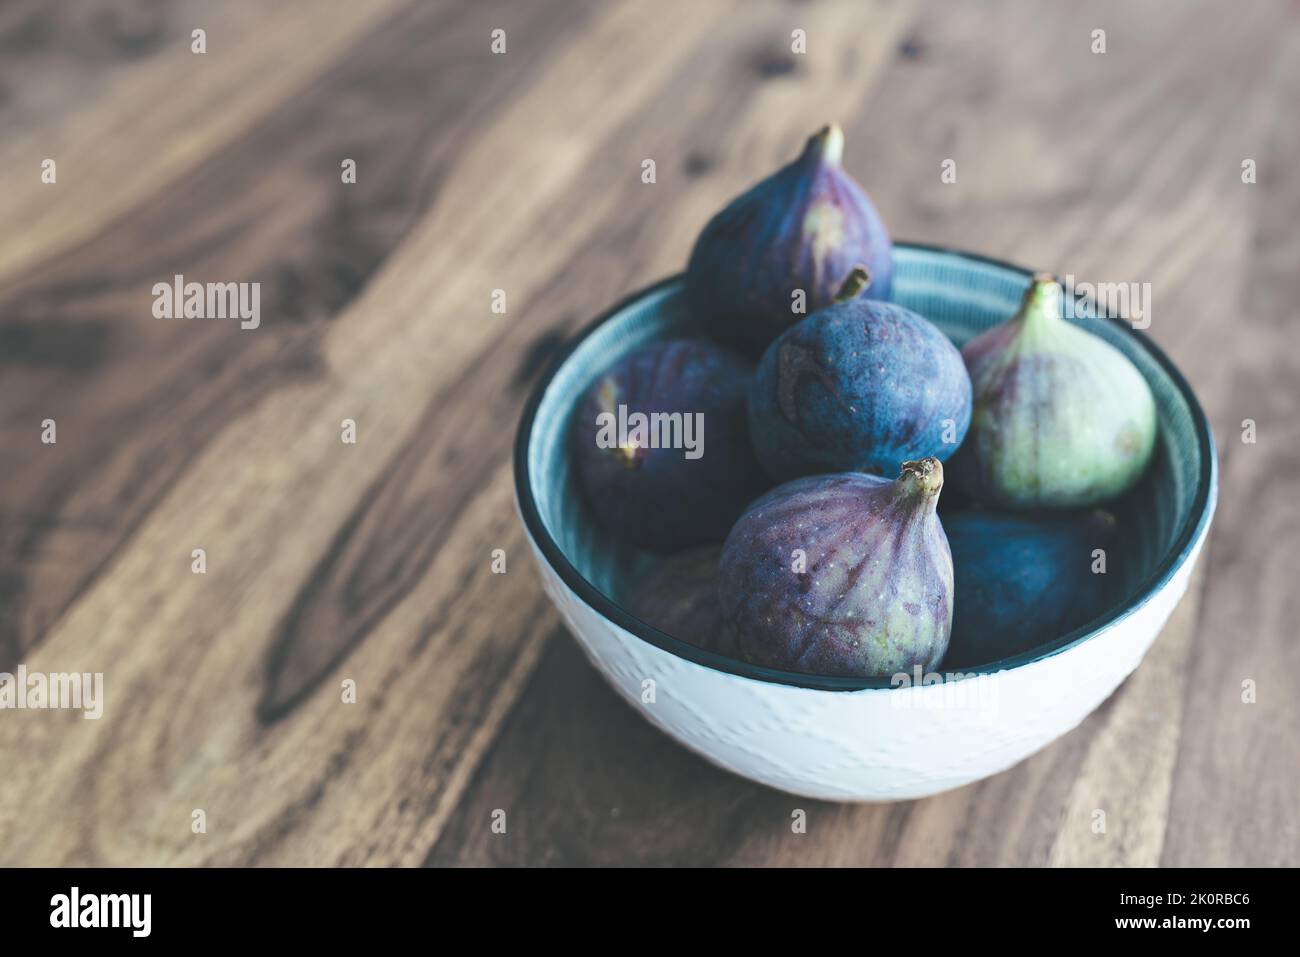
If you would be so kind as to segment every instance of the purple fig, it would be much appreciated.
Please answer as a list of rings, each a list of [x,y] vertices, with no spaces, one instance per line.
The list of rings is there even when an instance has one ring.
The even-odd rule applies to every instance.
[[[973,386],[973,415],[967,441],[952,463],[953,483],[984,504],[1010,509],[1094,506],[1123,494],[1137,482],[1153,455],[1157,426],[1155,402],[1147,382],[1126,356],[1107,342],[1062,318],[1062,288],[1051,274],[1036,274],[1015,317],[970,341],[962,351]]]
[[[721,545],[708,545],[682,552],[662,561],[635,583],[628,600],[628,610],[642,621],[673,637],[707,650],[730,656],[735,656],[734,642],[723,622],[718,596],[718,574]]]
[[[882,221],[865,192],[842,167],[843,133],[831,124],[812,137],[800,157],[731,202],[708,223],[696,242],[687,267],[686,292],[691,310],[707,324],[715,336],[756,354],[781,332],[811,312],[830,304],[849,272],[859,264],[870,272],[872,298],[888,299],[892,280],[892,244]]]
[[[625,541],[642,548],[666,552],[722,539],[735,518],[764,485],[749,444],[745,414],[746,393],[753,369],[747,361],[707,340],[675,340],[648,344],[617,362],[593,382],[577,405],[572,438],[578,481],[597,520]]]
[[[902,462],[931,456],[945,461],[956,450],[967,430],[971,412],[971,385],[959,351],[931,322],[902,306],[870,300],[858,295],[863,277],[855,271],[841,292],[843,300],[820,311],[782,334],[763,354],[750,392],[748,414],[755,450],[764,468],[777,480],[808,474],[853,470],[895,476]]]
[[[952,554],[955,578],[954,622],[949,649],[943,663],[946,669],[976,667],[1025,652],[1064,635],[1103,613],[1115,596],[1114,575],[1097,573],[1095,548],[1108,548],[1118,526],[1114,514],[1100,510],[1080,514],[1060,513],[1034,515],[972,510],[943,515],[942,520]]]
[[[730,628],[742,657],[759,665],[814,674],[865,677],[889,675],[937,665],[947,649],[952,620],[954,580],[948,543],[935,510],[944,475],[937,458],[905,463],[897,481],[856,473],[806,477],[782,485],[763,496],[744,513],[725,542],[721,560],[719,594],[724,620]]]

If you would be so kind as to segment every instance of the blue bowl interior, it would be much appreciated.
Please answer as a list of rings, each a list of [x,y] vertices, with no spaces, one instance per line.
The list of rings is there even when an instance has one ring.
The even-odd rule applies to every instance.
[[[589,384],[611,364],[648,341],[701,333],[686,310],[680,280],[674,277],[625,301],[583,335],[535,395],[521,428],[517,462],[521,508],[547,558],[585,600],[632,633],[690,659],[734,673],[799,685],[840,689],[888,686],[888,679],[822,678],[763,669],[695,649],[634,619],[621,606],[631,581],[653,558],[623,544],[597,524],[588,513],[571,467],[569,435],[576,403]],[[1108,574],[1116,576],[1116,604],[1098,619],[1027,654],[964,671],[996,670],[1054,653],[1130,610],[1169,576],[1206,514],[1213,455],[1207,423],[1185,382],[1152,344],[1122,321],[1097,317],[1094,305],[1080,301],[1076,323],[1108,341],[1133,361],[1152,387],[1161,426],[1153,464],[1137,487],[1111,508],[1120,516],[1120,537],[1107,552]],[[958,345],[1015,314],[1030,274],[1027,270],[962,253],[901,244],[896,246],[893,300],[927,317]]]

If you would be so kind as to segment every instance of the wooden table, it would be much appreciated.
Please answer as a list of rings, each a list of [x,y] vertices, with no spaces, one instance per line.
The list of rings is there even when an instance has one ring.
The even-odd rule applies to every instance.
[[[1300,554],[1300,358],[1293,315],[1300,255],[1300,13],[1293,2],[1060,3],[482,2],[412,0],[129,3],[10,0],[0,21],[0,670],[104,672],[104,717],[40,710],[0,711],[0,864],[1296,864],[1300,727],[1297,559]],[[1193,588],[1139,670],[1083,726],[1007,773],[926,801],[842,807],[795,799],[720,772],[651,729],[586,664],[541,592],[512,503],[509,448],[522,401],[543,363],[573,331],[617,297],[681,267],[695,233],[721,203],[795,153],[812,129],[833,118],[847,129],[847,167],[866,184],[896,236],[967,248],[1086,280],[1152,283],[1154,336],[1193,382],[1216,427],[1224,485],[1217,518]],[[261,282],[261,325],[154,318],[152,287],[179,274],[194,282]],[[791,808],[807,809],[807,833],[791,833]],[[807,54],[791,53],[792,30],[806,31]],[[1242,419],[1256,421],[1257,443],[1242,443]],[[490,570],[495,548],[506,551],[507,574]],[[341,441],[343,419],[356,421],[356,444]],[[945,159],[956,161],[957,183],[940,181]],[[491,52],[493,29],[505,30],[506,53]]]

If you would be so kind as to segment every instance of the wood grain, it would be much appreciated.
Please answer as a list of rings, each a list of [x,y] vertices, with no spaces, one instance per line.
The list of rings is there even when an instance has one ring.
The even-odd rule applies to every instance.
[[[76,110],[53,128],[41,126],[36,136],[16,138],[0,156],[7,170],[28,172],[18,189],[7,190],[0,214],[16,232],[0,253],[0,278],[93,233],[223,146],[275,105],[315,78],[370,24],[390,10],[387,0],[352,3],[297,0],[264,10],[189,2],[178,8],[135,5],[104,7],[97,13],[70,6],[64,12],[42,11],[17,26],[15,43],[66,36],[64,30],[86,43],[70,43],[73,62],[85,63],[84,46],[103,47],[105,38],[114,46],[98,52],[130,61],[153,52],[144,63],[129,70],[107,68],[71,82],[60,102],[79,103],[89,85],[93,106]],[[62,164],[61,187],[47,190],[35,172],[47,156]],[[207,53],[193,53],[191,34],[196,28],[206,31]],[[42,80],[13,78],[8,82],[38,89]],[[310,42],[304,42],[303,24],[313,21]],[[220,61],[220,68],[209,68],[209,58]]]
[[[1300,765],[1300,702],[1284,685],[1300,665],[1295,623],[1300,612],[1300,599],[1288,571],[1300,550],[1300,511],[1293,478],[1300,466],[1300,419],[1296,418],[1300,360],[1294,347],[1294,297],[1300,290],[1300,239],[1294,227],[1300,214],[1300,182],[1289,172],[1300,152],[1300,136],[1293,123],[1275,122],[1257,139],[1259,168],[1269,187],[1252,196],[1254,224],[1232,348],[1220,355],[1227,381],[1218,430],[1225,494],[1205,576],[1218,587],[1208,590],[1183,693],[1187,701],[1178,763],[1172,784],[1169,836],[1161,862],[1184,867],[1204,858],[1295,866],[1300,840],[1294,772]],[[1300,96],[1300,35],[1292,31],[1270,69],[1269,82],[1283,101]],[[1249,418],[1263,431],[1251,445],[1243,441],[1243,422]],[[1246,681],[1254,684],[1254,695],[1247,695]]]
[[[1044,12],[1034,4],[699,2],[437,2],[152,4],[95,0],[0,8],[0,371],[0,669],[104,671],[107,702],[99,722],[65,712],[0,711],[0,864],[543,864],[916,865],[1296,863],[1300,709],[1281,681],[1298,663],[1288,574],[1300,550],[1300,519],[1290,498],[1300,409],[1287,311],[1296,290],[1296,129],[1285,118],[1300,91],[1300,15],[1287,3],[1099,3]],[[1138,672],[1077,730],[1005,774],[926,801],[845,807],[796,799],[729,776],[673,744],[620,703],[581,656],[540,590],[512,504],[509,445],[524,396],[546,359],[590,316],[636,287],[680,268],[695,234],[714,209],[788,156],[825,119],[846,125],[848,168],[867,184],[896,236],[970,248],[1089,279],[1153,283],[1153,333],[1195,384],[1224,451],[1221,511],[1194,587]],[[150,288],[178,272],[195,281],[261,281],[263,328],[153,319]],[[189,52],[190,29],[208,30],[208,54]],[[39,182],[45,156],[58,157],[58,184]],[[1239,442],[1244,417],[1258,420],[1259,443]],[[42,419],[58,421],[58,444],[40,444]],[[789,53],[792,29],[807,31],[808,54]],[[1259,161],[1259,183],[1241,183],[1245,157]],[[207,574],[191,574],[190,551],[207,550]],[[791,833],[792,809],[808,811],[808,833]],[[957,160],[958,183],[939,181],[944,158]],[[357,183],[340,182],[342,159],[357,160]],[[342,420],[357,422],[357,445],[340,442]],[[1088,50],[1095,28],[1107,30],[1107,53]],[[643,159],[656,159],[657,183],[640,182]],[[496,28],[507,31],[505,56],[488,48]],[[1257,681],[1257,703],[1242,703],[1242,680]],[[507,292],[506,314],[490,311],[492,290]],[[507,834],[491,832],[493,811],[507,811]],[[193,810],[206,811],[207,833],[191,832]],[[1108,812],[1104,836],[1090,828],[1096,808]],[[507,573],[490,570],[495,548],[507,553]]]

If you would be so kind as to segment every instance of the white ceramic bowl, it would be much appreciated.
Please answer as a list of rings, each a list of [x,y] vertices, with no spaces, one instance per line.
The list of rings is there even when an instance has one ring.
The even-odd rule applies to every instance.
[[[625,583],[646,560],[607,535],[586,514],[569,469],[569,436],[573,405],[587,384],[615,359],[649,340],[692,332],[676,277],[640,292],[617,306],[583,333],[538,385],[524,412],[516,447],[516,498],[546,590],[592,663],[630,705],[667,734],[721,767],[788,792],[821,799],[878,801],[915,798],[954,788],[1008,768],[1075,727],[1136,668],[1184,593],[1209,528],[1217,493],[1217,470],[1210,428],[1186,381],[1152,342],[1120,320],[1090,317],[1074,320],[1121,348],[1149,380],[1159,408],[1160,438],[1153,467],[1122,508],[1128,539],[1109,556],[1124,581],[1124,599],[1093,622],[1035,650],[955,675],[914,676],[916,680],[835,678],[774,671],[698,649],[638,621],[620,605]],[[1014,313],[1030,273],[1026,269],[955,251],[900,244],[896,250],[894,299],[926,316],[959,344]]]

